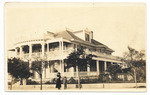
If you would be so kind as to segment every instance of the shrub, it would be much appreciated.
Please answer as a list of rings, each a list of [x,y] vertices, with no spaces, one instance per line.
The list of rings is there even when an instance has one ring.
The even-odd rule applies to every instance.
[[[35,81],[29,80],[27,80],[27,85],[39,85],[39,83]]]
[[[52,84],[50,83],[52,82],[49,81],[45,82],[45,84]]]
[[[76,84],[77,82],[72,76],[68,81],[69,84]]]
[[[8,82],[8,85],[11,85],[11,82]]]
[[[58,79],[54,78],[52,80],[52,84],[56,84],[57,80]]]

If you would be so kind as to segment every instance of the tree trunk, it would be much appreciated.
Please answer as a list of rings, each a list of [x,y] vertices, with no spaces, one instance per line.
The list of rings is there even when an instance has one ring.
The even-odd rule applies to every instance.
[[[11,85],[10,90],[12,90],[13,84],[13,76],[11,80]]]
[[[80,85],[80,73],[78,65],[77,68],[77,73],[78,77],[77,75],[78,79],[78,88],[80,89],[81,88]]]
[[[20,78],[20,85],[23,85],[23,78]]]
[[[134,69],[134,76],[136,87],[137,89],[137,84],[136,73],[136,69]]]
[[[43,78],[46,78],[46,67],[45,70],[45,76],[44,74],[45,77]]]
[[[40,90],[42,90],[42,74],[40,74],[41,81],[40,82],[41,85]]]
[[[103,81],[102,79],[103,83],[103,88],[105,87],[104,83],[105,81],[105,75],[103,73]]]

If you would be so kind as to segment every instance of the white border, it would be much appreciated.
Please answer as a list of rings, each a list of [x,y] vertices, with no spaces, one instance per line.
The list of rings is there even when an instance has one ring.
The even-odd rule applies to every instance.
[[[149,70],[150,66],[150,59],[149,61],[148,57],[150,57],[150,28],[149,29],[150,25],[150,0],[86,0],[86,2],[142,2],[146,3],[147,6],[147,86],[148,84],[147,88],[147,92],[143,93],[137,92],[139,93],[131,92],[41,92],[43,93],[39,92],[5,92],[4,87],[4,6],[5,2],[85,2],[85,0],[70,0],[72,1],[68,0],[0,0],[0,47],[1,45],[0,54],[0,95],[21,95],[19,94],[23,95],[27,95],[26,94],[30,95],[34,94],[38,95],[51,94],[66,95],[66,94],[70,95],[70,94],[74,95],[78,94],[83,95],[88,95],[92,94],[97,95],[101,94],[105,95],[109,95],[113,94],[118,95],[127,95],[125,94],[132,95],[150,95],[150,85],[149,87],[150,83],[149,81],[150,75],[149,77],[150,68]]]

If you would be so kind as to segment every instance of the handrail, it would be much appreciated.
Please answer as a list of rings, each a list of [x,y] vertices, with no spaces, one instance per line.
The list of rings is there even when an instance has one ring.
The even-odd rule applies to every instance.
[[[91,54],[95,55],[99,57],[110,59],[116,60],[120,60],[119,57],[106,54],[101,53],[96,51],[92,51],[86,50],[85,53],[87,54]],[[57,56],[61,55],[61,51],[60,51],[56,49],[54,50],[50,50],[49,52],[45,52],[44,54],[50,56]],[[74,50],[72,49],[65,49],[67,50],[63,50],[63,55],[68,55]],[[35,52],[31,54],[33,55],[37,55],[41,56],[42,54],[42,52]],[[29,53],[24,53],[26,54],[22,54],[22,55],[27,57],[28,55],[29,57]],[[19,55],[18,55],[16,56],[21,56]]]

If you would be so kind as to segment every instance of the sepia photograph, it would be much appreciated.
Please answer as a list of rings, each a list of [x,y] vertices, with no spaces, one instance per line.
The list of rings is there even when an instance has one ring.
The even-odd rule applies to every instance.
[[[114,91],[141,92],[145,92],[147,87],[146,72],[146,3],[118,3],[82,2],[56,2],[19,2],[6,2],[4,8],[4,14],[5,58],[5,91],[108,91],[106,92]]]

